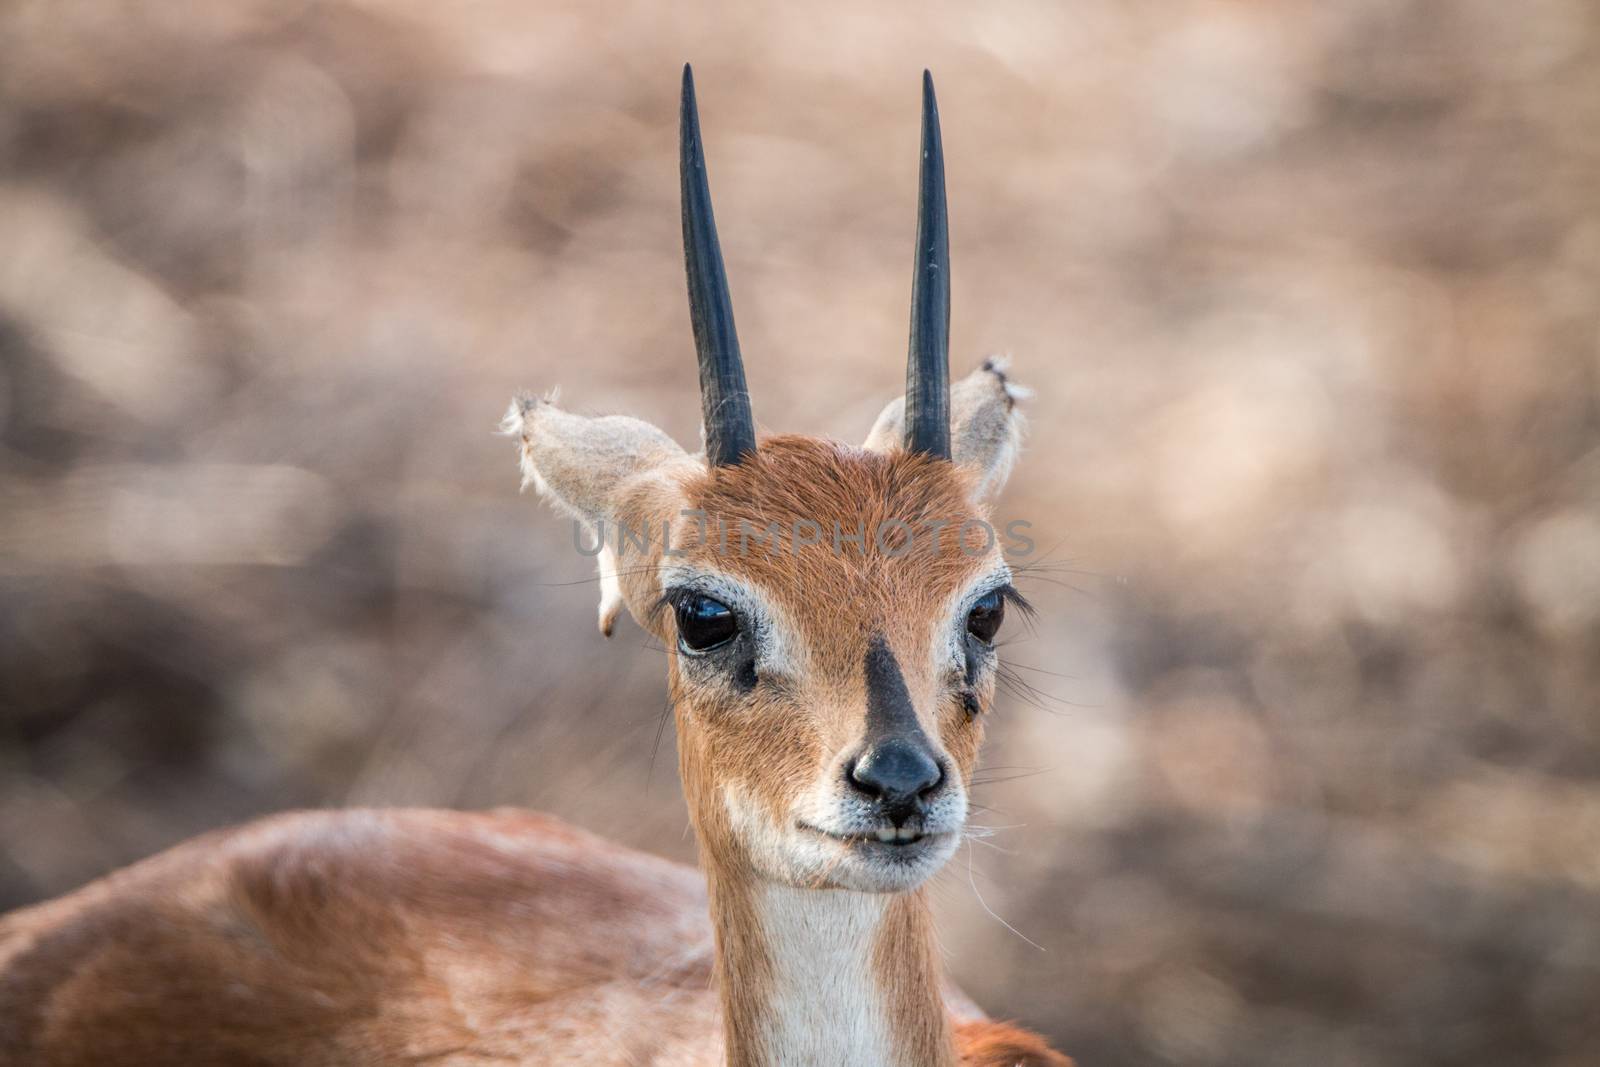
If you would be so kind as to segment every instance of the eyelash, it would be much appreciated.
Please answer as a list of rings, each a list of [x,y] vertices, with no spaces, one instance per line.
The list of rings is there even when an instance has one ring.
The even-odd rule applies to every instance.
[[[968,604],[967,613],[970,613],[972,606],[985,597],[998,593],[1006,606],[1016,609],[1023,617],[1031,620],[1037,616],[1037,608],[1009,582],[987,590]]]
[[[1009,605],[1014,607],[1025,617],[1031,619],[1037,616],[1037,610],[1034,605],[1015,588],[1009,581],[996,590]]]

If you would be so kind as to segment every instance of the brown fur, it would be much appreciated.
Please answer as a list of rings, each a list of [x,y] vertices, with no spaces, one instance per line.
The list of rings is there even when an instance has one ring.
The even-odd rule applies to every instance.
[[[948,531],[936,551],[930,537],[913,539],[912,551],[895,559],[877,550],[870,532],[886,519],[897,518],[916,526],[933,518],[958,527],[963,519],[983,517],[969,504],[959,470],[946,463],[903,453],[879,454],[798,436],[766,439],[754,461],[703,476],[684,489],[688,506],[708,515],[708,537],[695,542],[692,521],[680,522],[680,545],[690,561],[747,578],[781,606],[802,633],[812,669],[752,698],[691,688],[675,660],[671,678],[685,757],[684,775],[694,812],[709,822],[700,829],[702,846],[720,854],[727,847],[702,789],[735,781],[754,788],[776,813],[784,809],[796,788],[809,783],[824,752],[837,750],[860,736],[865,706],[860,665],[870,637],[881,633],[895,652],[913,696],[936,713],[936,730],[969,780],[981,739],[981,721],[968,716],[947,691],[952,679],[935,677],[928,661],[936,617],[945,600],[987,561],[964,553]],[[754,547],[746,554],[720,552],[714,530],[776,522],[786,529],[812,516],[829,516],[845,530],[869,530],[864,552],[847,543],[836,554],[831,543],[772,553]],[[651,616],[663,640],[672,641],[667,613]],[[652,583],[648,599],[660,595]]]
[[[964,1067],[1074,1067],[1071,1059],[1053,1050],[1038,1036],[1011,1024],[984,1020],[970,1020],[957,1024],[956,1039],[961,1051],[961,1061]]]
[[[395,810],[292,813],[198,838],[54,901],[0,918],[0,1063],[7,1067],[200,1067],[207,1065],[326,1067],[407,1064],[653,1063],[708,1067],[721,1061],[720,1023],[711,978],[712,954],[703,883],[695,870],[625,849],[541,815],[510,810],[482,813]],[[1008,1028],[1014,1045],[998,1044],[993,1023],[971,1032],[975,1052],[962,1063],[998,1067],[992,1048],[1032,1049],[1030,1035]]]
[[[559,1062],[601,1048],[594,1062],[630,1062],[622,1050],[677,1049],[686,1065],[714,1046],[715,1010],[706,998],[712,962],[701,879],[690,869],[626,850],[542,816],[516,812],[352,811],[281,816],[191,841],[62,899],[0,919],[0,1063],[10,1067],[152,1067],[163,1064],[342,1064]]]
[[[883,983],[891,1013],[906,1022],[897,1051],[905,1063],[936,1064],[947,1058],[954,1044],[949,1015],[938,992],[941,968],[928,904],[923,889],[895,896],[887,917],[872,949],[874,970]]]

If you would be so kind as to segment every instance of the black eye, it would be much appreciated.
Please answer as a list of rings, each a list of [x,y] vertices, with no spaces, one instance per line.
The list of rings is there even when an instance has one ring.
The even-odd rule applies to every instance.
[[[966,624],[968,633],[986,645],[992,642],[1004,619],[1005,605],[1005,598],[1000,590],[994,590],[986,594],[977,601],[970,610]]]
[[[674,606],[680,643],[685,650],[693,652],[707,651],[730,641],[738,632],[737,618],[727,606],[709,597],[698,594],[689,594],[676,601]]]

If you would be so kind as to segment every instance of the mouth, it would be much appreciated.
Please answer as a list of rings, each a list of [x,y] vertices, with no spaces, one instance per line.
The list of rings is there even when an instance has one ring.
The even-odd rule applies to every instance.
[[[829,830],[803,820],[792,824],[804,834],[826,839],[832,843],[826,855],[818,860],[809,849],[800,854],[810,856],[818,867],[808,869],[803,885],[838,887],[873,892],[897,892],[915,888],[938,870],[954,851],[959,838],[959,828],[932,827],[918,818],[907,826],[880,825],[856,832]]]
[[[826,830],[801,821],[798,826],[801,830],[837,841],[849,847],[865,851],[889,850],[894,851],[908,850],[915,851],[917,847],[948,835],[942,833],[930,832],[911,826],[896,827],[886,826],[862,833],[844,834]]]

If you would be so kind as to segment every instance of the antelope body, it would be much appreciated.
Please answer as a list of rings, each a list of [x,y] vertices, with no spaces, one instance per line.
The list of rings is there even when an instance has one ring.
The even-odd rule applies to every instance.
[[[1016,593],[995,541],[974,542],[1021,439],[1014,390],[993,363],[950,387],[947,368],[948,268],[942,154],[931,81],[925,77],[922,174],[908,384],[859,448],[800,436],[756,438],[711,209],[691,76],[685,68],[681,141],[686,262],[704,405],[706,452],[690,455],[654,426],[627,417],[581,417],[544,400],[518,399],[504,425],[518,441],[523,478],[555,507],[585,524],[670,532],[624,560],[613,547],[601,552],[601,629],[608,634],[622,607],[668,647],[683,782],[702,858],[703,875],[525,812],[358,811],[288,814],[199,838],[59,899],[0,918],[0,1066],[91,1065],[617,1064],[856,1067],[1060,1067],[1070,1062],[1025,1031],[989,1021],[944,982],[924,887],[960,842],[970,781],[995,687],[992,639]],[[756,530],[769,541],[730,552],[730,537]]]

